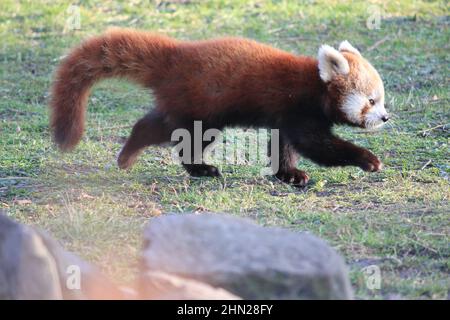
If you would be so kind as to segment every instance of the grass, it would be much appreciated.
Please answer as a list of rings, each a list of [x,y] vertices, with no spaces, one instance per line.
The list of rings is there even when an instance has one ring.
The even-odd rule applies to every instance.
[[[449,250],[450,174],[449,139],[449,14],[447,1],[375,1],[384,14],[379,29],[367,29],[366,22],[371,13],[365,1],[188,1],[80,1],[81,30],[65,30],[69,1],[23,1],[3,0],[0,6],[0,138],[0,205],[12,218],[46,229],[69,249],[96,263],[118,283],[128,283],[134,276],[133,271],[141,243],[140,237],[143,226],[151,217],[170,212],[199,211],[218,211],[251,218],[263,225],[276,225],[299,231],[308,230],[326,239],[342,253],[350,267],[352,283],[358,299],[404,298],[415,299],[449,299]],[[373,150],[385,163],[385,171],[375,174],[365,173],[356,168],[321,168],[304,159],[298,164],[314,178],[305,190],[297,190],[268,177],[258,176],[258,167],[222,165],[223,179],[192,179],[177,165],[172,163],[169,149],[149,148],[130,172],[117,170],[115,157],[134,122],[152,107],[151,94],[126,82],[106,81],[96,86],[89,103],[87,133],[74,153],[61,154],[53,147],[49,134],[47,100],[52,73],[61,56],[86,36],[102,32],[107,26],[128,26],[156,31],[185,39],[197,39],[226,35],[250,37],[295,53],[315,55],[321,42],[336,45],[342,40],[349,38],[378,69],[385,81],[387,97],[395,121],[377,134],[364,134],[348,128],[337,128],[341,135]],[[363,267],[377,265],[381,271],[381,289],[368,289],[363,274]]]

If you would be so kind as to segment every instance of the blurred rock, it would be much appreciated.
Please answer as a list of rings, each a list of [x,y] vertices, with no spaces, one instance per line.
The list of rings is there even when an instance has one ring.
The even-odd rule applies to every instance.
[[[62,292],[57,268],[53,257],[39,236],[30,228],[16,223],[0,213],[0,299],[62,299]]]
[[[244,299],[352,299],[352,293],[346,266],[342,258],[324,241],[310,234],[293,232],[285,229],[264,227],[259,226],[248,220],[224,215],[223,214],[174,214],[153,218],[144,230],[144,247],[142,255],[142,273],[160,271],[180,277],[206,283],[214,287],[221,287]]]
[[[168,300],[235,300],[240,298],[220,288],[214,288],[206,284],[194,280],[190,280],[167,274],[163,272],[157,272],[147,271],[140,276],[139,287],[140,297],[143,299]]]
[[[61,283],[61,288],[64,299],[124,299],[122,291],[107,278],[94,266],[84,261],[74,254],[66,251],[52,238],[42,231],[36,230],[47,248],[51,253],[55,261]],[[79,287],[76,278],[79,274],[80,278]]]
[[[43,232],[14,222],[0,213],[0,299],[122,299],[124,294],[94,267],[73,254],[65,251],[56,241]]]

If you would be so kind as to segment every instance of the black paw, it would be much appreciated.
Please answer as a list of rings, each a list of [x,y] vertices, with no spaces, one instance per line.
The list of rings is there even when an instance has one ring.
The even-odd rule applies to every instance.
[[[221,175],[219,170],[215,166],[204,164],[197,164],[195,165],[186,165],[184,166],[187,171],[191,176],[196,177],[220,177]]]
[[[361,155],[358,162],[360,167],[365,171],[372,172],[376,172],[381,171],[383,166],[381,161],[374,155],[370,152],[366,150],[366,152]]]
[[[135,162],[139,153],[130,154],[126,153],[123,151],[121,151],[119,155],[117,160],[119,168],[122,169],[127,169],[131,167]]]
[[[308,183],[309,179],[309,177],[304,171],[296,169],[292,169],[288,171],[282,171],[278,172],[275,176],[280,180],[284,182],[292,185],[298,187],[303,187]]]

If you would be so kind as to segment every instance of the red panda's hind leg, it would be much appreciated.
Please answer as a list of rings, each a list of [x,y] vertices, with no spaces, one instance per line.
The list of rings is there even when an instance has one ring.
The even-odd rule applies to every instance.
[[[218,168],[212,165],[206,164],[203,160],[206,148],[211,145],[215,143],[215,139],[212,142],[208,141],[201,141],[202,145],[199,154],[196,154],[195,145],[194,138],[195,140],[195,134],[190,129],[191,137],[191,149],[190,151],[191,157],[186,159],[183,156],[183,150],[180,151],[180,157],[184,158],[182,161],[182,165],[189,174],[194,177],[221,177],[221,174]],[[205,130],[203,130],[202,135],[203,136]]]
[[[153,111],[148,114],[136,122],[136,123],[133,127],[132,131],[124,146],[120,152],[118,158],[118,164],[121,169],[126,169],[132,166],[138,157],[146,147],[153,145],[157,145],[169,142],[172,132],[164,120],[164,116],[160,113],[156,111]]]
[[[296,187],[303,187],[307,184],[309,180],[309,176],[303,171],[296,168],[299,157],[298,153],[294,149],[283,137],[280,137],[279,162],[279,166],[278,170],[274,173],[276,178],[288,184],[290,184]]]
[[[288,184],[290,184],[296,187],[305,187],[309,180],[309,176],[303,171],[296,168],[291,168],[291,169],[283,171],[278,171],[276,175],[275,176],[280,180]]]
[[[199,164],[187,164],[183,163],[183,165],[186,170],[191,176],[196,177],[204,177],[202,176],[211,177],[219,177],[221,176],[220,172],[218,168],[212,165],[209,165],[205,163]]]

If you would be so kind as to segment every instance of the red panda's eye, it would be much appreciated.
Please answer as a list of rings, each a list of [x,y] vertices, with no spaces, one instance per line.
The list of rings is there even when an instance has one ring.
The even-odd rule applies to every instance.
[[[372,105],[375,105],[375,101],[373,99],[369,99],[369,103]]]

